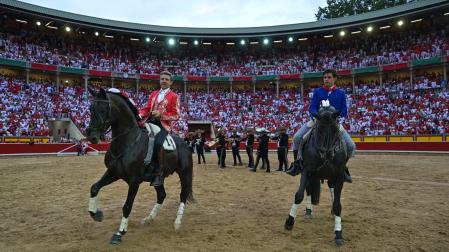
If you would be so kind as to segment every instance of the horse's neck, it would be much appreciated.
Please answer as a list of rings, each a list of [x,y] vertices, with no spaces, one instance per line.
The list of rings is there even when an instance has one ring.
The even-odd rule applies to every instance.
[[[327,150],[332,147],[335,141],[335,137],[337,136],[334,131],[333,132],[332,126],[323,126],[319,127],[319,125],[315,130],[315,143],[317,147],[326,149]]]
[[[113,119],[113,123],[111,126],[112,137],[114,141],[111,144],[111,149],[118,152],[123,150],[129,145],[134,142],[140,130],[138,126],[134,116],[127,104],[119,97],[111,98],[111,111]]]

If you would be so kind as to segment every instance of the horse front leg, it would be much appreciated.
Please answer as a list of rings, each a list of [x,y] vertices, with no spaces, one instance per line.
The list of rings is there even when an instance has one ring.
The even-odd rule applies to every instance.
[[[304,216],[304,220],[307,221],[311,220],[312,218],[312,213],[313,209],[312,202],[312,185],[310,182],[306,187],[306,211]]]
[[[304,218],[305,221],[309,221],[312,219],[313,207],[314,204],[317,205],[319,204],[320,192],[320,180],[316,178],[309,178],[309,180],[306,187],[306,209],[305,213]]]
[[[343,181],[340,181],[334,184],[334,191],[335,197],[333,203],[333,211],[335,215],[334,220],[335,218],[335,225],[334,229],[335,235],[335,241],[336,245],[340,246],[344,244],[344,240],[342,236],[341,214],[341,209],[342,209],[340,200],[341,198],[341,194],[343,186]]]
[[[288,216],[285,222],[284,227],[286,230],[290,230],[293,228],[296,216],[297,216],[297,211],[302,200],[303,202],[305,189],[307,185],[308,175],[306,171],[304,171],[301,176],[299,189],[298,190],[295,195],[295,198],[294,203],[291,208]]]
[[[159,212],[161,208],[165,198],[166,198],[166,194],[165,189],[163,185],[159,186],[155,186],[155,188],[157,195],[157,201],[153,208],[152,209],[149,215],[142,220],[142,224],[148,224],[154,220]]]
[[[128,224],[128,218],[132,209],[133,204],[134,200],[139,188],[140,183],[136,182],[131,182],[133,183],[129,183],[129,186],[127,198],[125,203],[122,209],[123,214],[122,218],[121,223],[117,232],[113,234],[112,238],[111,239],[110,244],[120,244],[121,242],[121,237],[127,232]]]
[[[108,169],[102,177],[101,179],[91,186],[90,193],[89,206],[88,210],[90,215],[94,221],[102,222],[103,218],[103,212],[97,208],[97,196],[101,188],[119,179]]]

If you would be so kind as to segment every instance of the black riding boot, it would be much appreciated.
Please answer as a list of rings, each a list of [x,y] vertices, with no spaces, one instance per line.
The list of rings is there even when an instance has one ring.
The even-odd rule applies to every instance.
[[[350,174],[349,170],[347,166],[345,166],[345,182],[352,183],[352,178]]]
[[[286,171],[286,173],[292,176],[294,176],[298,175],[302,172],[303,168],[303,164],[302,155],[300,154],[304,145],[304,141],[302,140],[301,139],[299,148],[296,150],[294,150],[294,162],[292,162],[290,166]]]
[[[298,150],[293,150],[294,160],[297,160]]]
[[[159,164],[157,160],[153,159],[152,163],[150,165],[151,174],[146,174],[146,176],[149,180],[150,182],[150,186],[158,186],[162,185],[161,182],[163,183],[163,179],[162,182],[160,177],[162,177],[160,168]]]

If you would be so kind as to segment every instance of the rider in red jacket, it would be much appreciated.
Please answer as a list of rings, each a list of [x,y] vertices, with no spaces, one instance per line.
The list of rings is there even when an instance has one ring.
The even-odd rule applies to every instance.
[[[159,169],[158,154],[166,138],[167,134],[171,132],[171,122],[179,119],[180,109],[180,102],[177,94],[170,89],[173,82],[171,73],[167,71],[160,72],[160,85],[161,89],[153,91],[150,95],[147,103],[144,108],[139,110],[139,116],[143,119],[138,123],[141,127],[147,121],[160,127],[161,131],[156,135],[154,141],[149,141],[149,144],[154,143],[154,151],[148,155],[151,159],[151,166],[153,166],[153,174],[157,173],[158,176],[153,180],[153,186],[158,186],[163,184],[163,171]],[[149,150],[153,150],[150,146]]]

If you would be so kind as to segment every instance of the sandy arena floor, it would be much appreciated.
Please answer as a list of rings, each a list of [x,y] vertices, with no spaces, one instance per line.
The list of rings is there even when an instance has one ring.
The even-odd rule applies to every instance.
[[[342,217],[343,233],[346,243],[340,250],[334,245],[333,218],[330,214],[330,201],[327,186],[323,187],[321,204],[314,209],[314,219],[310,222],[304,222],[302,217],[305,206],[301,206],[293,231],[284,231],[283,225],[293,201],[299,177],[292,177],[280,172],[267,173],[260,171],[252,173],[243,167],[233,167],[228,152],[227,169],[217,169],[215,154],[206,154],[208,165],[194,165],[194,195],[197,202],[186,206],[182,230],[176,234],[173,227],[179,200],[180,184],[177,176],[171,176],[166,181],[167,198],[156,221],[146,226],[140,224],[141,219],[146,216],[155,202],[155,191],[146,183],[141,185],[130,218],[128,232],[119,246],[109,245],[109,240],[120,224],[122,208],[127,192],[126,182],[118,181],[104,188],[98,196],[99,207],[104,213],[104,222],[94,222],[87,213],[90,186],[104,173],[103,156],[89,157],[17,157],[0,159],[0,219],[0,251],[329,251],[333,250],[352,251],[449,251],[449,156],[399,155],[358,155],[349,165],[354,177],[354,184],[345,184],[342,199]],[[278,167],[274,152],[270,157],[273,171]],[[247,156],[242,153],[245,162]]]

